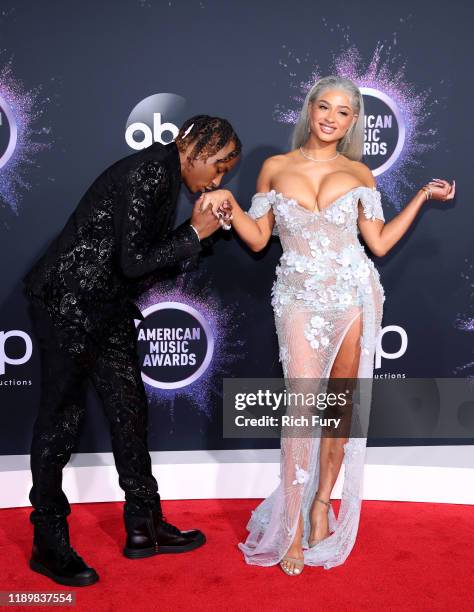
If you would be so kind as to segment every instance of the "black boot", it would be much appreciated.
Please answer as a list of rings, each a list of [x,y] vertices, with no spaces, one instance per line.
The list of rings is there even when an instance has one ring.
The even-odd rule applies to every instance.
[[[125,525],[127,533],[127,539],[123,552],[125,556],[132,559],[148,557],[159,554],[178,553],[189,551],[202,546],[206,541],[205,535],[199,530],[182,531],[167,522],[161,512],[157,510],[149,510],[147,514],[136,516],[125,516]]]
[[[70,545],[68,524],[66,518],[61,516],[42,517],[34,520],[34,539],[30,564],[30,569],[48,577],[59,584],[70,586],[88,586],[98,581],[99,577],[93,568],[89,567]]]

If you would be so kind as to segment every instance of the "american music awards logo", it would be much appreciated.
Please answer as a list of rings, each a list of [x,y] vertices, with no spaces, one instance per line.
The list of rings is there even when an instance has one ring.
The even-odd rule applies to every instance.
[[[405,124],[402,114],[395,101],[391,97],[379,90],[368,87],[360,87],[364,100],[364,120],[365,124],[364,157],[375,177],[387,171],[397,161],[403,150],[405,139]]]
[[[17,141],[17,127],[13,112],[10,106],[4,98],[0,94],[0,170],[9,161],[15,149]]]
[[[125,139],[128,146],[135,150],[140,150],[149,146],[155,142],[167,144],[176,138],[180,127],[187,117],[187,103],[184,97],[170,93],[157,93],[149,96],[138,103],[131,112],[126,122]]]
[[[221,380],[231,374],[235,363],[246,357],[246,340],[241,337],[241,330],[245,322],[245,314],[236,305],[224,305],[214,285],[201,268],[189,272],[183,272],[175,278],[158,283],[141,295],[136,303],[144,319],[135,319],[137,334],[137,350],[142,378],[150,405],[163,406],[163,402],[169,402],[171,410],[177,397],[193,403],[198,411],[211,415],[214,406],[213,395],[222,395]]]
[[[23,84],[14,74],[11,60],[0,67],[0,199],[7,204],[13,213],[18,214],[19,206],[24,190],[31,188],[31,168],[38,165],[36,156],[42,151],[51,147],[51,143],[46,141],[50,136],[51,128],[37,125],[42,121],[49,98],[43,98],[40,94],[40,87],[28,91]]]
[[[189,385],[200,378],[207,369],[211,362],[214,350],[214,337],[207,321],[201,313],[189,304],[173,301],[164,301],[150,306],[143,311],[144,321],[139,321],[137,326],[138,340],[138,348],[143,380],[151,386],[162,389],[175,389]]]

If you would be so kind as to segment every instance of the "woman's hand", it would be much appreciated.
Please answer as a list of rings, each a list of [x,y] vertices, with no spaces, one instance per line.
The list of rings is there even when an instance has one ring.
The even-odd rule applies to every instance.
[[[196,202],[200,207],[201,211],[204,212],[210,207],[212,208],[212,213],[218,218],[222,228],[227,230],[231,229],[230,222],[232,219],[232,204],[231,202],[232,194],[227,190],[222,189],[202,194]]]
[[[233,210],[232,203],[226,199],[219,207],[216,213],[222,225],[223,229],[229,230],[231,227],[230,223],[233,217],[232,210]]]
[[[429,200],[430,199],[442,201],[445,201],[453,199],[455,194],[455,180],[453,180],[452,186],[448,181],[440,179],[433,179],[430,182],[421,188],[427,195]]]

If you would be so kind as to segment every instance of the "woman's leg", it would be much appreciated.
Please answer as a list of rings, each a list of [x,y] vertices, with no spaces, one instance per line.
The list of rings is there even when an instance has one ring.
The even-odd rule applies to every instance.
[[[285,533],[291,533],[291,542],[281,562],[287,570],[297,573],[302,569],[296,564],[285,557],[290,557],[300,560],[304,559],[302,541],[304,522],[301,509],[305,491],[310,484],[307,480],[310,472],[314,441],[308,428],[304,426],[299,427],[295,425],[282,431],[281,448],[281,474],[283,497],[283,524]],[[285,312],[279,327],[280,350],[285,356],[283,360],[284,375],[287,380],[287,390],[292,393],[305,395],[315,391],[314,384],[321,376],[324,357],[320,352],[311,346],[305,334],[313,312],[290,307]],[[290,416],[311,418],[312,407],[301,404],[287,405],[286,414]]]
[[[338,476],[344,456],[344,445],[348,439],[335,437],[322,433],[320,444],[320,466],[319,485],[311,509],[311,529],[309,543],[319,541],[329,536],[328,513],[328,507],[317,501],[316,497],[328,503],[333,488]],[[344,392],[350,383],[357,378],[360,356],[360,339],[362,332],[362,316],[358,316],[352,323],[344,336],[330,372],[330,386],[332,392]],[[351,408],[346,406],[346,416]]]

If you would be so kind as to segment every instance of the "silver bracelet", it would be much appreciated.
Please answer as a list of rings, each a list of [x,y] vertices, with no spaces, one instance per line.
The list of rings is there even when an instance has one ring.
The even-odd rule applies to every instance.
[[[197,236],[198,240],[200,240],[200,238],[198,230],[191,224],[190,225],[193,229],[195,232]]]

